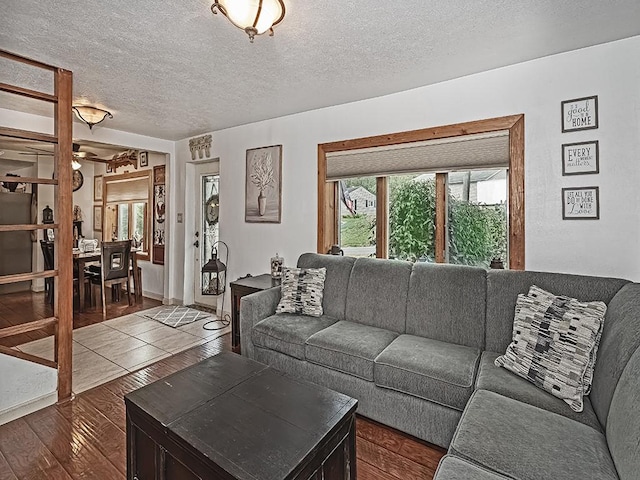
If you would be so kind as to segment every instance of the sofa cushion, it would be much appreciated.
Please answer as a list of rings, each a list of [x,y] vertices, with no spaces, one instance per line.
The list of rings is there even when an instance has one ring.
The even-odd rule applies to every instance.
[[[596,344],[601,332],[606,306],[603,302],[580,302],[570,297],[556,296],[533,285],[528,295],[520,294],[517,301],[513,329],[513,339],[505,353],[496,359],[496,365],[501,366],[557,397],[563,399],[576,412],[583,411],[583,395],[589,392],[585,380],[589,372],[593,372],[588,368],[595,357]]]
[[[557,414],[484,390],[475,390],[463,414],[451,444],[450,452],[477,463],[516,480],[562,479],[567,480],[618,480],[617,474],[603,434],[590,427]]]
[[[609,448],[619,475],[622,480],[628,480],[637,479],[639,475],[640,459],[640,348],[638,348],[632,356],[619,379],[618,385],[614,394],[610,407],[606,431]]]
[[[276,313],[288,313],[299,314],[317,317],[323,315],[323,304],[324,286],[326,274],[326,268],[295,268],[285,267],[283,270],[283,275],[281,287],[281,296],[280,301],[276,309]]]
[[[628,281],[619,279],[540,272],[505,270],[488,270],[487,276],[486,344],[485,350],[494,352],[503,353],[512,339],[513,318],[518,294],[526,294],[534,284],[546,290],[575,298],[582,301],[601,301],[608,305],[614,296]]]
[[[400,333],[405,333],[405,324],[408,288],[412,265],[409,262],[366,258],[358,258],[355,262],[350,278],[347,296],[345,320],[372,326]]]
[[[308,361],[336,370],[354,375],[369,381],[374,381],[374,360],[398,335],[394,332],[366,325],[345,321],[340,321],[311,336],[306,343],[305,356]]]
[[[598,431],[603,431],[588,396],[583,397],[584,407],[583,412],[575,412],[562,400],[547,393],[525,380],[494,364],[495,360],[500,354],[484,351],[482,355],[476,381],[475,388],[488,390],[499,394],[543,409],[566,417],[592,427]]]
[[[318,332],[335,323],[337,320],[325,315],[317,317],[283,313],[270,316],[256,324],[252,331],[252,340],[254,345],[274,350],[299,359],[305,360],[305,342],[309,337]]]
[[[508,478],[484,467],[474,464],[453,455],[448,454],[443,457],[440,462],[437,469],[433,480],[509,480]]]
[[[480,355],[480,350],[468,347],[411,335],[401,335],[392,342],[375,360],[374,374],[375,382],[378,386],[388,388],[429,400],[454,409],[463,410],[473,390],[474,379]]]
[[[605,320],[605,324],[598,352],[598,357],[595,367],[591,396],[591,402],[602,425],[607,425],[610,404],[621,375],[634,351],[640,346],[640,283],[626,284],[609,303]]]
[[[411,274],[407,306],[406,333],[481,349],[484,348],[486,296],[486,269],[466,266],[420,263],[415,263]]]
[[[352,269],[355,262],[355,258],[351,257],[305,253],[300,256],[297,263],[298,268],[326,268],[326,276],[324,289],[323,308],[324,314],[339,320],[345,320],[345,314],[347,290]]]

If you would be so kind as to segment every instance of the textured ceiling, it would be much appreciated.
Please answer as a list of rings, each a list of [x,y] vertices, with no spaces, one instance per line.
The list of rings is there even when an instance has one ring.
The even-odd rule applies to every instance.
[[[397,2],[285,0],[288,13],[272,39],[263,35],[250,44],[246,35],[223,17],[210,14],[210,0],[167,0],[159,3],[148,0],[61,0],[57,1],[3,0],[0,22],[0,47],[74,71],[74,97],[78,101],[107,107],[115,116],[103,125],[113,128],[172,140],[283,115],[383,95],[537,58],[640,34],[640,1],[634,0],[607,2],[600,0],[452,1],[402,0]],[[12,70],[9,75],[32,84],[42,82],[29,74]],[[0,107],[23,109],[22,103],[2,97]],[[0,64],[0,81],[5,81],[7,70],[4,63]]]

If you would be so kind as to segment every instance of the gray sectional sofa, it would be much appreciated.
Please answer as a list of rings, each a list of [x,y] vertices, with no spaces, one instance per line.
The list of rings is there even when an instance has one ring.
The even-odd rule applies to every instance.
[[[450,450],[436,472],[436,480],[640,479],[640,285],[619,279],[547,273],[496,270],[486,271],[480,268],[310,254],[300,256],[298,267],[327,267],[323,304],[324,315],[318,318],[288,314],[274,314],[281,294],[278,287],[242,298],[240,321],[242,354],[359,399],[360,414]],[[608,306],[591,392],[581,413],[574,412],[566,403],[492,363],[511,341],[514,310],[518,293],[526,293],[532,284],[557,294],[571,296],[584,301],[601,300]]]

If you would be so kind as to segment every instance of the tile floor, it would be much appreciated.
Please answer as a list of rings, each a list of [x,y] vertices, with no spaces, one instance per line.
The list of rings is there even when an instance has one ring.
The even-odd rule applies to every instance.
[[[201,326],[212,318],[207,318],[176,328],[169,327],[157,321],[142,317],[143,311],[136,313],[73,330],[73,392],[77,394],[149,365],[177,353],[209,341],[229,332],[230,327],[215,331],[205,330]],[[54,341],[52,336],[34,341],[14,347],[24,352],[52,360],[54,355],[53,351]]]

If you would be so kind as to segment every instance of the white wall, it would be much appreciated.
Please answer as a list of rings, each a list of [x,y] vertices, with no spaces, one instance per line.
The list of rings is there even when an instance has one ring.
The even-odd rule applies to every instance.
[[[285,264],[292,265],[303,251],[315,251],[317,226],[317,145],[321,143],[523,113],[525,113],[526,269],[617,276],[640,281],[640,211],[637,207],[639,199],[640,97],[640,37],[634,38],[549,57],[379,98],[317,110],[214,132],[212,157],[220,157],[221,189],[220,230],[222,239],[230,245],[229,276],[231,280],[247,273],[257,274],[267,272],[269,259],[276,251],[285,257]],[[283,144],[282,224],[253,224],[244,222],[245,149],[274,144]],[[600,129],[561,134],[560,101],[588,95],[599,95]],[[599,221],[562,221],[561,187],[600,186],[601,217]],[[600,175],[562,177],[561,144],[594,139],[600,140]],[[176,189],[183,192],[185,163],[190,161],[187,139],[176,143]],[[191,238],[181,237],[172,250],[172,261],[180,263],[192,257]],[[177,197],[176,213],[191,208]],[[175,278],[189,289],[189,279]],[[178,237],[184,228],[176,228]]]

